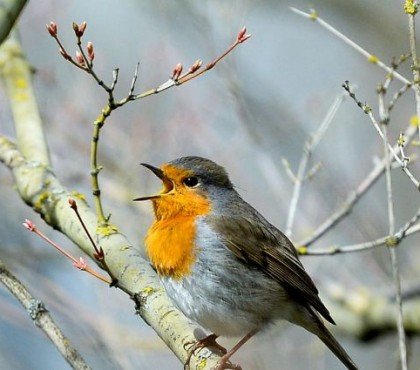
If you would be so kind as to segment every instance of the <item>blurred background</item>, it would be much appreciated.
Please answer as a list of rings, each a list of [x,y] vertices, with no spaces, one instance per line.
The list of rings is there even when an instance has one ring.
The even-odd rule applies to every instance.
[[[152,220],[151,205],[132,203],[131,198],[152,193],[160,186],[158,180],[138,164],[144,162],[157,165],[184,155],[201,155],[225,166],[242,196],[278,227],[284,230],[293,186],[280,162],[284,156],[296,172],[306,138],[319,126],[336,96],[342,93],[341,85],[345,79],[358,86],[357,96],[377,110],[376,86],[385,79],[385,73],[318,25],[291,12],[288,7],[292,5],[305,11],[309,10],[307,1],[141,1],[118,2],[107,0],[73,1],[42,0],[28,3],[19,22],[21,39],[28,58],[35,71],[34,82],[56,175],[69,188],[90,195],[90,170],[88,162],[92,123],[106,102],[106,95],[89,76],[76,69],[60,56],[54,41],[45,30],[45,24],[53,20],[58,24],[60,37],[70,53],[77,49],[71,23],[87,21],[88,25],[84,40],[94,42],[97,74],[110,82],[113,68],[121,68],[117,94],[122,97],[127,93],[136,63],[141,61],[138,92],[163,84],[179,61],[187,67],[200,57],[205,63],[221,53],[234,40],[239,29],[245,24],[253,36],[206,75],[185,85],[128,105],[113,113],[102,132],[99,161],[105,167],[100,176],[105,209],[133,243],[143,249],[142,239]],[[44,304],[94,369],[179,369],[181,364],[152,330],[135,315],[133,302],[124,294],[78,272],[53,250],[20,226],[25,218],[33,219],[41,229],[78,256],[82,253],[61,235],[51,230],[16,194],[9,171],[0,165],[0,257]],[[382,143],[368,119],[348,98],[340,108],[329,130],[313,155],[311,165],[321,160],[323,167],[311,181],[305,183],[298,205],[293,239],[297,241],[307,236],[344,201],[346,197],[368,174],[382,154]],[[323,18],[386,63],[409,51],[407,19],[400,1],[358,0],[315,0],[310,3]],[[297,327],[279,325],[255,337],[234,358],[246,369],[342,369],[341,365],[318,339]],[[67,364],[6,290],[0,287],[0,369],[68,369]],[[348,292],[361,289],[388,296],[393,290],[389,253],[384,247],[367,252],[321,257],[305,257],[301,260],[324,294],[332,282]],[[358,243],[385,236],[388,229],[385,183],[381,178],[345,220],[315,244],[314,248]],[[361,369],[398,369],[398,345],[396,331],[365,343],[337,331],[341,342]],[[393,177],[397,229],[414,215],[420,203],[418,193],[402,172],[395,169]],[[414,236],[405,240],[397,251],[404,289],[420,283],[419,238]],[[390,138],[393,143],[415,113],[414,96],[410,91],[399,102],[391,115]],[[0,84],[0,128],[2,133],[14,137],[10,107]],[[414,337],[409,340],[410,369],[420,368],[420,339]],[[399,72],[412,79],[409,61]],[[403,86],[396,80],[391,87],[391,93]],[[222,344],[232,345],[234,340],[222,340]],[[418,164],[412,167],[418,175]]]

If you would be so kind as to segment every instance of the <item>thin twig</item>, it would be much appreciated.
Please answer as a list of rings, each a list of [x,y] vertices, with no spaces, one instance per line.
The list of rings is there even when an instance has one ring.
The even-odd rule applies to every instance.
[[[219,56],[204,67],[200,69],[201,65],[201,61],[197,60],[195,64],[191,67],[189,71],[177,78],[171,78],[164,83],[155,88],[146,91],[137,95],[133,96],[132,100],[136,100],[144,98],[149,96],[155,94],[159,93],[175,86],[179,86],[191,80],[200,76],[210,70],[214,68],[218,63],[235,49],[239,45],[248,39],[251,35],[246,33],[246,28],[243,28],[238,35],[238,36],[232,45]],[[199,66],[194,72],[194,67],[198,62]]]
[[[388,236],[382,237],[371,241],[345,246],[333,246],[325,248],[313,248],[299,247],[297,250],[300,255],[309,255],[313,256],[328,255],[366,251],[378,247],[386,245],[392,247],[400,243],[405,238],[413,234],[420,232],[420,223],[416,223],[420,217],[420,208],[419,208],[416,215],[409,221],[392,237]]]
[[[110,216],[106,217],[103,207],[99,182],[99,174],[103,167],[98,164],[98,148],[101,130],[105,123],[106,119],[110,116],[113,111],[131,101],[138,100],[164,91],[174,86],[179,86],[200,76],[211,69],[219,62],[229,54],[239,45],[246,41],[252,35],[246,33],[246,28],[244,27],[240,30],[233,44],[219,56],[203,68],[201,68],[202,63],[199,59],[190,67],[186,73],[182,74],[183,65],[179,64],[175,67],[172,77],[169,80],[155,88],[151,89],[139,94],[134,94],[135,87],[138,77],[139,63],[137,64],[128,94],[125,98],[116,101],[114,95],[114,90],[118,81],[119,69],[113,70],[113,79],[110,87],[97,75],[93,67],[94,49],[92,42],[87,43],[86,52],[82,44],[82,38],[87,25],[85,21],[79,25],[73,22],[73,29],[75,33],[79,50],[75,60],[65,49],[58,36],[57,26],[55,22],[51,22],[47,27],[48,31],[60,47],[60,52],[64,58],[78,68],[90,74],[93,78],[108,94],[108,104],[102,109],[101,113],[94,122],[90,153],[92,194],[93,194],[95,208],[98,220],[98,226],[101,228],[113,228],[109,223]]]
[[[392,147],[384,136],[384,134],[381,129],[379,124],[374,115],[370,106],[360,101],[351,90],[348,81],[344,81],[346,82],[341,86],[347,91],[349,95],[370,119],[374,127],[382,139],[386,141],[387,146],[394,158],[401,166],[401,168],[409,178],[414,185],[415,185],[417,190],[420,191],[420,184],[419,182],[399,157],[396,150]]]
[[[405,11],[408,17],[409,33],[409,37],[410,49],[413,63],[412,67],[414,83],[414,87],[416,104],[416,114],[418,121],[420,118],[420,67],[419,62],[417,56],[416,44],[415,23],[415,16],[417,12],[417,6],[418,6],[416,1],[411,0],[411,1],[406,2]],[[418,126],[418,138],[420,142],[420,123]]]
[[[74,267],[82,271],[84,271],[104,282],[110,284],[112,283],[108,278],[103,276],[97,272],[88,265],[81,256],[78,260],[70,254],[60,246],[49,238],[38,229],[33,222],[29,220],[25,220],[23,226],[28,230],[35,233],[37,235],[51,245],[58,251],[70,260],[72,261]]]
[[[389,73],[393,73],[393,68],[389,67],[384,63],[375,55],[370,53],[357,44],[328,23],[326,21],[319,17],[316,11],[312,10],[311,13],[306,13],[298,9],[293,7],[289,7],[293,12],[306,18],[315,21],[334,35],[343,41],[348,45],[367,58],[369,62],[377,65]],[[400,74],[395,72],[394,75],[395,77],[405,84],[410,84],[410,81],[404,77]]]
[[[15,296],[26,310],[38,328],[40,328],[46,335],[73,369],[86,370],[90,369],[90,368],[78,351],[73,347],[68,338],[67,339],[59,327],[54,321],[43,303],[39,300],[33,297],[23,284],[7,269],[4,263],[0,259],[0,282],[4,284],[7,289]]]
[[[407,352],[404,327],[402,306],[401,289],[401,281],[395,247],[391,246],[389,249],[390,253],[393,275],[395,286],[396,305],[397,313],[397,325],[399,342],[400,358],[402,370],[407,370]],[[388,143],[388,133],[386,118],[387,117],[384,109],[383,94],[380,94],[379,104],[381,108],[382,113],[381,117],[383,137],[384,149],[386,164],[385,172],[386,176],[387,202],[388,206],[389,232],[389,236],[394,235],[395,229],[395,222],[394,209],[390,162],[389,158]]]
[[[282,159],[282,163],[286,173],[292,183],[295,183],[296,181],[296,177],[291,168],[291,166],[288,160],[284,157]]]
[[[355,189],[350,192],[340,207],[315,229],[313,233],[300,241],[295,245],[308,247],[315,242],[345,218],[353,209],[353,208],[358,202],[383,174],[385,170],[385,159],[382,159],[381,163],[377,164]],[[411,141],[417,132],[417,130],[413,125],[409,125],[405,131],[405,135],[407,143]],[[398,144],[395,144],[394,151],[398,151]]]
[[[386,165],[385,165],[386,185],[388,211],[389,233],[390,238],[395,232],[395,218],[391,173],[391,162],[389,156],[388,128],[389,120],[389,111],[386,109],[384,100],[385,96],[394,74],[389,74],[385,82],[378,90],[378,96],[379,114],[382,128],[383,136],[384,154]],[[389,248],[395,288],[396,305],[397,313],[397,326],[399,342],[400,358],[401,366],[402,370],[407,370],[407,350],[403,319],[401,291],[401,281],[395,246],[391,246]]]
[[[395,91],[395,93],[389,102],[387,108],[388,111],[390,111],[394,108],[395,104],[398,100],[407,90],[411,88],[412,84],[411,83],[403,85],[396,93]]]
[[[339,94],[335,99],[322,122],[314,134],[309,137],[305,142],[301,159],[299,165],[297,173],[294,177],[294,186],[288,214],[285,234],[291,239],[293,226],[297,208],[298,201],[300,196],[302,186],[305,179],[311,177],[306,174],[306,168],[313,150],[315,149],[325,134],[345,97],[345,94]]]
[[[113,276],[111,271],[107,264],[104,251],[102,247],[97,245],[94,240],[78,210],[77,203],[74,199],[70,198],[68,201],[71,208],[75,213],[78,220],[82,226],[94,250],[93,257],[101,264],[103,269],[111,276],[112,280],[111,286],[114,286],[118,283],[117,279]]]

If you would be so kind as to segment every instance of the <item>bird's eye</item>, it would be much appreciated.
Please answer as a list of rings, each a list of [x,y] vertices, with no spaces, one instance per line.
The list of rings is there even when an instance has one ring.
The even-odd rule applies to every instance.
[[[186,186],[190,187],[194,187],[198,185],[199,182],[198,177],[192,176],[184,179],[183,182]]]

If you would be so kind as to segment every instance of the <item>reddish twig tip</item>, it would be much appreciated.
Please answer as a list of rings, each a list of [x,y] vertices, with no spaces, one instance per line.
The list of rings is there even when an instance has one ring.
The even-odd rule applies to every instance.
[[[93,255],[96,260],[100,262],[103,262],[105,257],[104,252],[102,247],[99,247],[99,248],[98,252],[94,252]]]
[[[83,35],[87,26],[87,24],[84,20],[79,26],[77,23],[73,22],[72,26],[75,33],[78,38],[81,38]]]
[[[22,225],[28,230],[34,232],[36,230],[36,226],[35,225],[31,220],[25,219],[25,221]]]
[[[196,72],[202,65],[202,60],[199,59],[195,61],[193,65],[189,68],[188,73],[190,73],[191,74]]]
[[[93,43],[89,41],[86,48],[89,60],[92,61],[94,60],[94,50]]]
[[[251,34],[246,34],[246,27],[244,26],[239,32],[237,36],[237,41],[238,43],[242,43],[247,40],[247,39],[251,37]]]
[[[181,74],[183,69],[183,65],[180,63],[178,63],[173,70],[172,76],[171,79],[175,81],[178,79]]]
[[[60,50],[59,49],[61,55],[62,55],[65,60],[70,60],[71,58],[69,54],[64,50],[61,47]]]
[[[68,201],[69,204],[72,209],[77,210],[77,205],[76,201],[72,198],[69,198]]]
[[[52,37],[56,37],[57,35],[57,24],[55,22],[51,21],[49,25],[47,23],[46,27],[49,33]]]
[[[73,266],[83,271],[86,270],[87,266],[87,264],[83,258],[81,257],[80,256],[78,261],[77,259],[74,263],[73,261]]]
[[[86,64],[82,54],[80,53],[82,52],[76,51],[75,58],[77,62],[80,66],[85,66]]]

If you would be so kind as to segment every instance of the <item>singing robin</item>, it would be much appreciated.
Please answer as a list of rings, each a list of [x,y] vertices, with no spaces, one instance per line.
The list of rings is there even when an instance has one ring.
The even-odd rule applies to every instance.
[[[151,262],[158,273],[167,293],[174,303],[185,315],[213,333],[198,343],[195,349],[207,345],[217,345],[215,339],[219,336],[243,336],[236,346],[222,356],[216,369],[222,369],[231,364],[228,358],[256,333],[279,319],[283,319],[300,326],[319,337],[348,369],[358,369],[350,357],[325,326],[322,318],[331,323],[335,324],[328,310],[319,297],[317,288],[299,260],[296,250],[291,241],[242,198],[235,189],[224,168],[210,160],[194,156],[176,159],[157,168],[147,164],[141,163],[153,172],[164,184],[159,194],[138,198],[134,200],[152,200],[155,219],[145,238],[146,249]]]

